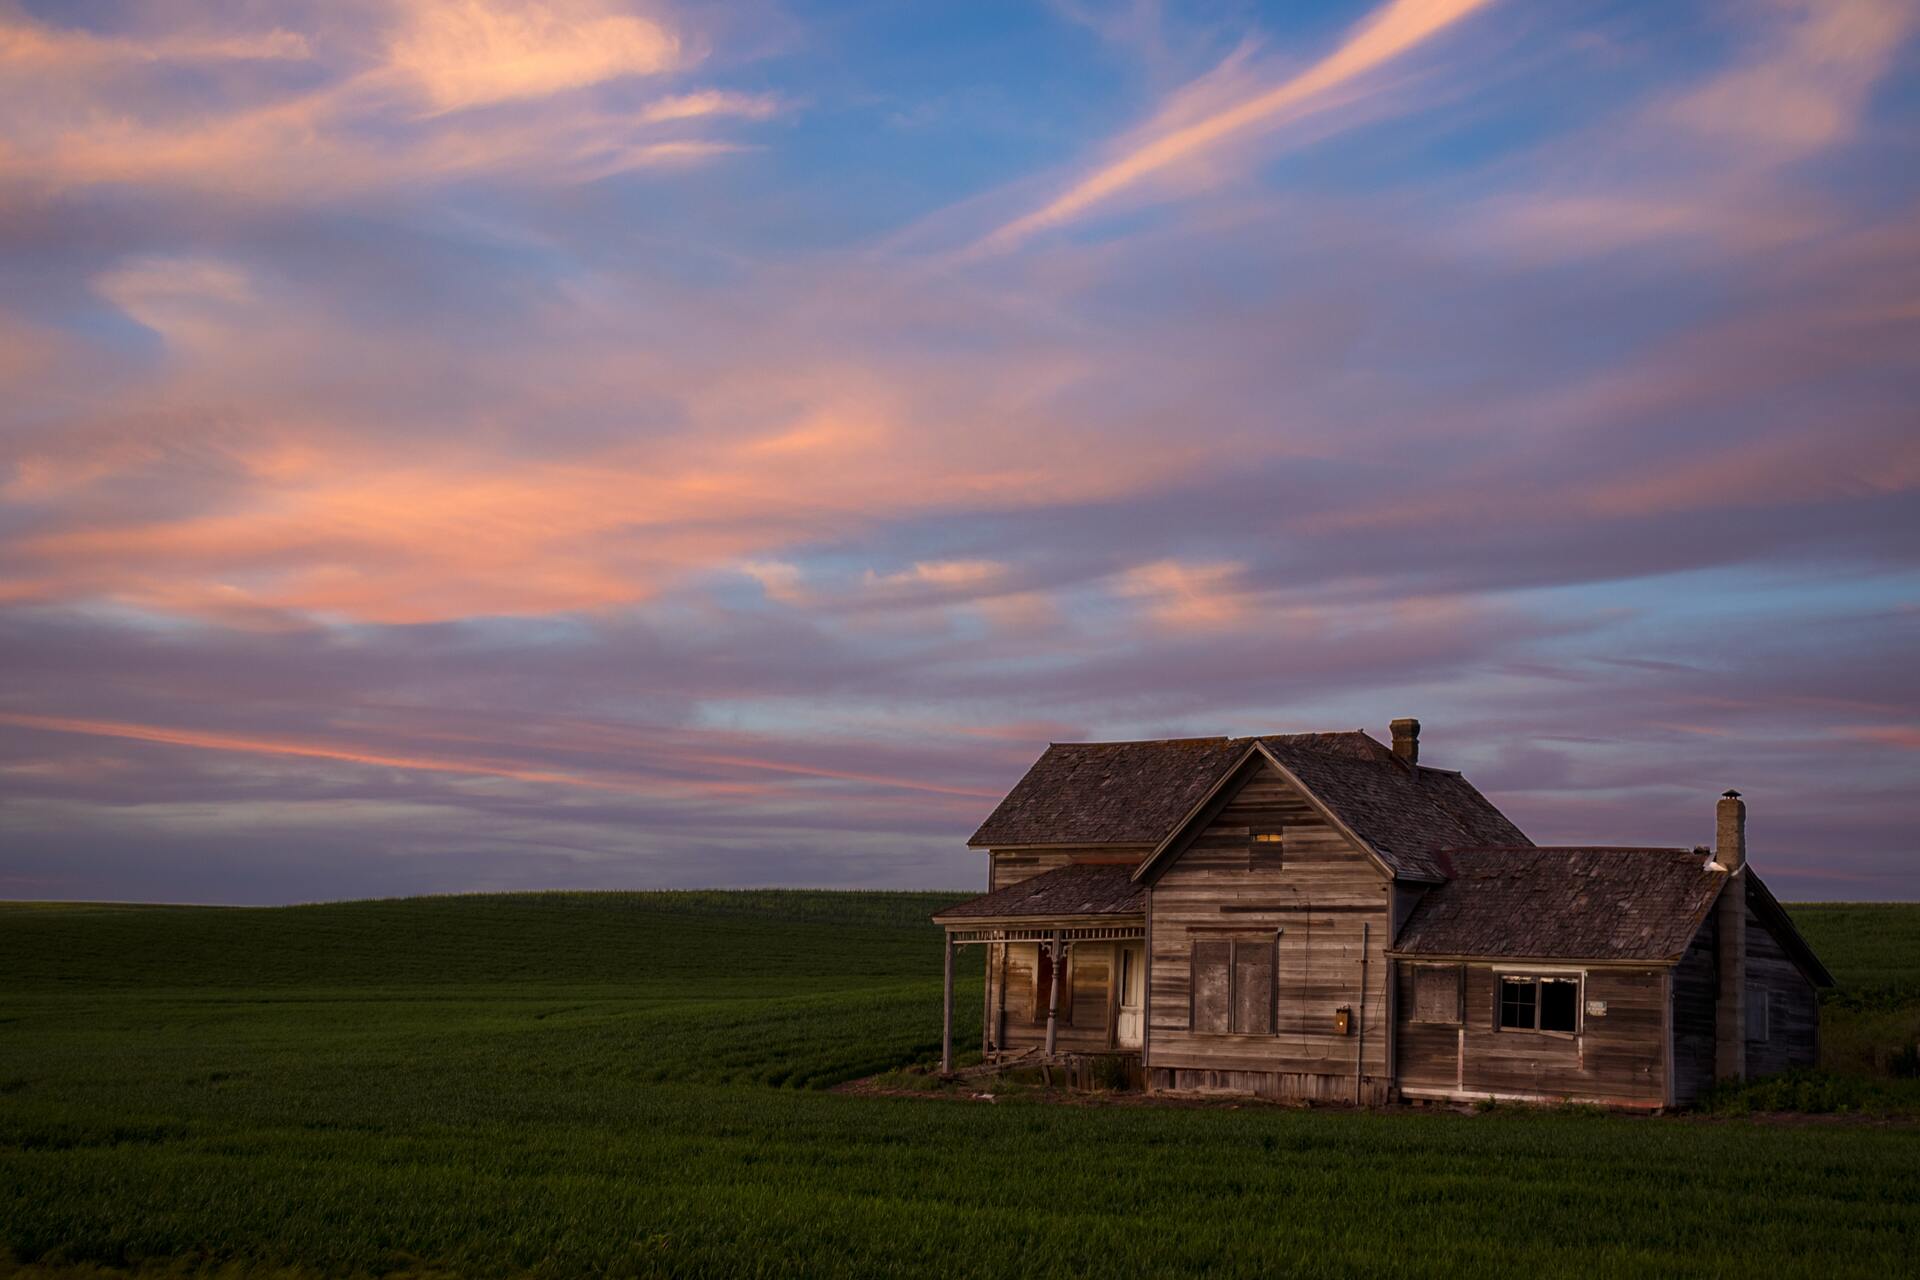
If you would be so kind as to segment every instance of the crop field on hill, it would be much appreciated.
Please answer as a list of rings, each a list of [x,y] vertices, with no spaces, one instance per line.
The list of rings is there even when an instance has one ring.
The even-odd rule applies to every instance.
[[[871,1275],[1152,1274],[1381,1276],[1449,1272],[1575,1276],[1723,1271],[1782,1276],[1901,1275],[1920,1252],[1920,1126],[1856,1119],[1641,1118],[1503,1107],[1476,1114],[1054,1104],[1015,1095],[987,1102],[865,1096],[825,1087],[929,1056],[938,1048],[940,940],[925,918],[954,895],[759,893],[498,895],[269,909],[0,905],[0,1266],[51,1276],[122,1270],[232,1275]],[[1844,986],[1829,1008],[1827,1040],[1857,1105],[1908,1107],[1912,1081],[1869,1079],[1885,1047],[1919,1031],[1920,907],[1821,906],[1793,910]],[[978,963],[963,972],[959,1041],[978,1042]]]

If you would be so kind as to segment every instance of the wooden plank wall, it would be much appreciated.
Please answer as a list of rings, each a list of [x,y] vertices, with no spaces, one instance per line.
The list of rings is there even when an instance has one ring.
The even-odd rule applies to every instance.
[[[1586,970],[1582,1002],[1605,1002],[1605,1015],[1584,1012],[1578,1036],[1498,1029],[1497,984],[1498,975],[1565,972],[1565,967],[1471,964],[1465,966],[1463,1024],[1457,1027],[1414,1021],[1413,963],[1403,961],[1399,971],[1397,1044],[1400,1088],[1410,1096],[1451,1098],[1514,1097],[1553,1101],[1565,1099],[1647,1108],[1664,1105],[1666,967]]]
[[[1336,1033],[1335,1009],[1348,1004],[1365,1028],[1361,1091],[1363,1100],[1381,1100],[1390,1095],[1385,948],[1391,943],[1390,900],[1386,875],[1364,852],[1352,846],[1269,766],[1261,766],[1190,846],[1162,874],[1152,887],[1148,1076],[1154,1088],[1220,1090],[1265,1096],[1349,1100],[1354,1096],[1356,1057],[1364,1037]],[[1272,1035],[1201,1034],[1191,1024],[1191,955],[1195,941],[1270,940],[1280,931],[1276,980],[1277,1026]],[[1285,838],[1278,864],[1250,852],[1250,833],[1255,827],[1282,829]],[[1365,990],[1361,990],[1361,924],[1368,926]]]
[[[1749,1079],[1780,1072],[1795,1066],[1816,1066],[1819,1054],[1819,1008],[1817,992],[1749,904],[1746,915],[1748,1011],[1749,1024],[1746,1068]],[[1710,913],[1674,972],[1675,1102],[1682,1105],[1693,1103],[1713,1082],[1718,983],[1716,939],[1717,913]],[[1766,1039],[1756,1039],[1755,1006],[1764,999],[1772,1003]]]
[[[1746,1068],[1749,1079],[1778,1073],[1792,1067],[1818,1064],[1819,1007],[1817,993],[1749,904],[1747,911],[1748,1042]],[[1772,1000],[1767,1040],[1756,1040],[1755,1004],[1762,999]]]
[[[1716,1012],[1718,991],[1716,913],[1710,912],[1673,971],[1673,1031],[1674,1075],[1673,1099],[1676,1105],[1691,1105],[1713,1082],[1715,1063]]]
[[[1046,872],[1077,862],[1121,863],[1134,866],[1150,852],[1150,847],[1083,847],[1049,846],[992,850],[990,856],[989,891],[996,891]]]

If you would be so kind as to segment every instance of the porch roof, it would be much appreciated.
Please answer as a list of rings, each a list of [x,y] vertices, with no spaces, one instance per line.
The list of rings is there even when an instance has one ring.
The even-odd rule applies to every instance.
[[[1055,869],[958,904],[932,916],[935,924],[969,924],[997,920],[1083,919],[1090,917],[1145,917],[1145,887],[1132,881],[1130,865],[1074,864]]]

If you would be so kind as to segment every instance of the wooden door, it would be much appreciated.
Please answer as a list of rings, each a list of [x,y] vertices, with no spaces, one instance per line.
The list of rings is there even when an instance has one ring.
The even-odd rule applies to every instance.
[[[1124,1049],[1137,1049],[1141,1048],[1144,1010],[1144,952],[1142,943],[1123,943],[1117,949],[1117,971],[1115,978],[1118,995],[1115,1046]]]

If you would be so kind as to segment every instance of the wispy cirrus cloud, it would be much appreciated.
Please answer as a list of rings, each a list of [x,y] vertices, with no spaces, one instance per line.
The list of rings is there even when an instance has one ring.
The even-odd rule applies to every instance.
[[[244,60],[305,60],[313,56],[308,40],[298,32],[275,28],[263,32],[219,35],[185,33],[150,37],[104,36],[81,30],[61,29],[0,13],[0,64],[19,74],[87,72],[127,63],[193,63]]]
[[[1741,25],[1730,34],[1737,51],[1731,64],[1680,90],[1669,92],[1590,131],[1577,165],[1558,147],[1539,155],[1523,189],[1491,201],[1485,233],[1499,242],[1554,256],[1584,256],[1677,240],[1725,252],[1767,251],[1828,231],[1845,211],[1794,186],[1787,167],[1852,140],[1866,123],[1866,105],[1920,22],[1914,8],[1900,0],[1781,1],[1741,12]]]
[[[1779,0],[1772,8],[1777,21],[1752,40],[1752,48],[1739,64],[1675,98],[1658,114],[1705,139],[1751,148],[1773,159],[1788,158],[1845,140],[1859,127],[1868,95],[1893,65],[1895,55],[1920,20],[1912,5],[1896,0],[1834,0],[1830,4]]]
[[[1390,0],[1357,25],[1333,51],[1278,83],[1195,116],[1190,103],[1179,98],[1155,120],[1115,146],[1115,154],[1041,207],[1001,225],[978,243],[976,251],[999,251],[1013,247],[1038,232],[1070,222],[1129,189],[1252,130],[1274,127],[1331,105],[1337,93],[1352,82],[1406,54],[1484,6],[1488,0]]]

